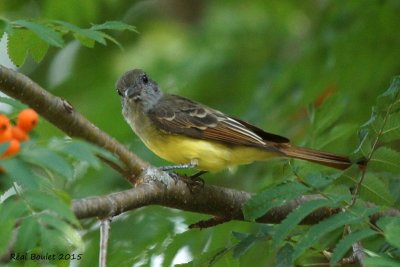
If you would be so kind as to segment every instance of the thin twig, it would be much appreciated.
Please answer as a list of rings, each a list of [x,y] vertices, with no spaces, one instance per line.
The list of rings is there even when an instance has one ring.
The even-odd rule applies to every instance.
[[[95,155],[102,161],[106,164],[108,165],[117,172],[123,176],[128,180],[132,180],[131,179],[129,171],[128,171],[120,166],[120,165],[109,159],[99,154]]]
[[[349,206],[350,207],[354,205],[355,205],[359,191],[365,178],[368,162],[370,161],[377,146],[380,138],[381,137],[388,118],[391,110],[392,104],[388,107],[388,108],[386,113],[383,119],[382,125],[376,135],[376,137],[371,148],[371,150],[365,162],[365,166],[361,169],[361,173],[359,181],[358,181],[354,190],[352,194],[352,200]]]
[[[107,217],[100,220],[100,242],[99,261],[99,267],[106,267],[108,241],[109,239],[109,234],[111,218]]]
[[[365,261],[366,253],[365,255],[363,247],[361,243],[362,242],[357,242],[353,244],[352,243],[353,254],[357,260],[360,267],[365,267]]]
[[[358,262],[360,267],[365,267],[365,259],[366,255],[365,255],[363,247],[361,242],[359,241],[353,244],[352,243],[353,256]],[[346,225],[345,228],[345,230],[347,234],[351,234],[352,231],[350,225]]]

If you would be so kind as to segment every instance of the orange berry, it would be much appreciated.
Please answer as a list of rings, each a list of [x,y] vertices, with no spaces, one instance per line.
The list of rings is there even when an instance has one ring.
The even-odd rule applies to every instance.
[[[14,155],[20,151],[20,142],[17,140],[13,139],[8,142],[9,144],[9,145],[7,149],[1,156],[1,158],[3,158]]]
[[[17,126],[22,130],[28,133],[37,125],[38,121],[38,114],[32,109],[23,109],[18,115],[17,122]]]
[[[2,114],[0,114],[0,142],[11,140],[12,136],[11,125],[8,117]]]
[[[29,140],[29,135],[23,130],[19,127],[18,126],[14,126],[13,128],[12,126],[12,138],[13,138],[19,141],[25,141]]]

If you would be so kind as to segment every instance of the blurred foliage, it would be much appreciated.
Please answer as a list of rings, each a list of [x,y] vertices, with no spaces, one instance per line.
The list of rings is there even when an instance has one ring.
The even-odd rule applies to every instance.
[[[108,21],[99,25],[93,25],[87,29],[83,29],[65,21],[55,20],[43,20],[39,22],[24,20],[9,21],[5,20],[0,21],[3,26],[3,32],[0,32],[1,35],[6,34],[8,39],[7,44],[7,51],[10,58],[16,66],[21,66],[25,61],[29,53],[34,61],[39,62],[43,59],[50,45],[61,49],[64,45],[63,35],[66,35],[71,32],[76,40],[77,40],[83,45],[90,48],[94,47],[96,42],[101,44],[106,45],[108,40],[120,46],[117,40],[102,31],[107,30],[112,30],[125,31],[123,30],[135,31],[135,28],[119,21]]]
[[[166,91],[192,98],[232,115],[249,121],[268,131],[289,137],[296,144],[344,154],[353,154],[354,160],[362,156],[371,158],[371,168],[367,170],[360,192],[360,201],[345,213],[310,227],[296,225],[305,215],[322,206],[346,206],[351,200],[349,188],[358,183],[359,173],[355,168],[342,173],[308,163],[297,161],[278,161],[256,163],[240,167],[237,171],[205,175],[206,182],[259,193],[247,204],[245,210],[248,219],[254,219],[275,204],[265,203],[272,192],[278,195],[277,206],[303,192],[322,193],[330,198],[326,203],[313,202],[296,210],[281,225],[269,226],[252,223],[232,222],[200,231],[187,229],[187,225],[208,217],[159,207],[147,207],[118,216],[113,220],[109,245],[109,266],[166,266],[193,261],[188,265],[239,266],[289,266],[297,255],[297,265],[335,261],[349,254],[351,243],[360,240],[373,257],[368,259],[369,266],[394,266],[399,259],[398,218],[383,218],[375,228],[368,224],[367,216],[373,211],[360,209],[364,201],[374,202],[382,208],[389,207],[400,208],[399,157],[400,146],[398,80],[384,93],[393,77],[400,72],[400,36],[395,30],[400,23],[400,2],[396,0],[373,0],[368,2],[319,0],[307,1],[186,1],[180,0],[156,1],[76,0],[54,1],[16,0],[0,2],[0,32],[9,32],[8,40],[11,44],[26,39],[20,47],[12,46],[9,56],[31,53],[19,70],[53,93],[66,99],[101,129],[118,139],[140,156],[157,166],[168,164],[148,151],[124,121],[114,83],[124,71],[134,68],[143,68]],[[2,202],[0,206],[0,251],[2,256],[16,232],[15,251],[82,253],[82,260],[73,261],[79,266],[95,266],[98,260],[98,223],[94,219],[77,222],[68,211],[71,199],[113,192],[130,186],[113,171],[99,163],[93,155],[101,150],[79,141],[71,141],[51,125],[42,120],[31,141],[24,146],[18,157],[0,161],[7,172],[0,177]],[[121,21],[136,28],[138,32],[110,30],[105,34],[122,45],[89,45],[76,35],[107,21]],[[48,34],[28,26],[27,22],[45,26],[62,36],[62,49],[38,37]],[[16,105],[0,107],[12,117],[21,107]],[[72,35],[50,24],[62,20]],[[343,236],[343,224],[351,224],[352,233]],[[16,21],[23,22],[14,33],[9,33]],[[327,249],[334,254],[330,260],[321,253]],[[68,265],[68,261],[50,262],[59,266]],[[10,266],[19,266],[27,262],[13,261]],[[2,44],[1,59],[7,47]]]

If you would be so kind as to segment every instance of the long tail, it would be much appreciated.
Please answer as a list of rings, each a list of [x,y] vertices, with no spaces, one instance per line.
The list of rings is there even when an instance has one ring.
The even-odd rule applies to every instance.
[[[324,152],[316,150],[288,145],[289,146],[282,146],[279,150],[289,157],[305,160],[338,169],[344,170],[351,166],[352,164],[348,157],[342,156],[327,152]]]

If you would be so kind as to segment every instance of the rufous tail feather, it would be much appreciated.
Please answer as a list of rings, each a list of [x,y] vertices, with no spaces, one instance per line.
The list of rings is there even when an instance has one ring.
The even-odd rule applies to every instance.
[[[352,165],[352,163],[348,157],[343,156],[327,152],[324,152],[316,150],[306,148],[291,146],[281,147],[279,151],[283,152],[286,156],[290,157],[304,160],[316,163],[334,168],[342,170],[346,169]]]

